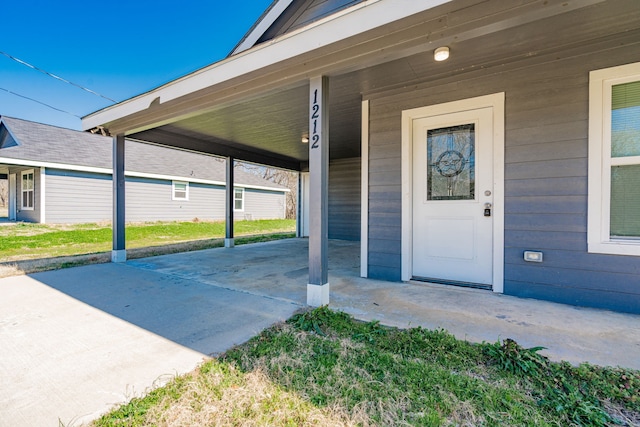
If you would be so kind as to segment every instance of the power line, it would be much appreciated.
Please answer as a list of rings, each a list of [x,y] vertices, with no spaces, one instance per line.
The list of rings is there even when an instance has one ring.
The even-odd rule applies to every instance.
[[[81,117],[77,115],[61,109],[57,108],[45,103],[29,97],[13,92],[4,88],[0,87],[0,90],[4,91],[8,93],[28,100],[38,103],[54,110],[68,114],[78,118],[81,119]]]
[[[105,96],[98,93],[92,90],[72,82],[56,75],[48,72],[44,70],[17,58],[5,52],[0,51],[0,55],[1,54],[14,61],[56,79],[86,91],[114,103],[117,103],[117,101]]]

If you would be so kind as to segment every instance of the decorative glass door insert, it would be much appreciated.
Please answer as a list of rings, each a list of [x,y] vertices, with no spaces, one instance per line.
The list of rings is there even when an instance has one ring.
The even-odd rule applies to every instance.
[[[475,123],[460,125],[427,130],[427,200],[475,200]]]

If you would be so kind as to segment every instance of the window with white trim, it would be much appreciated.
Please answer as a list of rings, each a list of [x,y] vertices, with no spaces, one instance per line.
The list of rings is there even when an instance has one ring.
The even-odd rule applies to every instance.
[[[34,170],[22,171],[21,175],[22,179],[21,184],[22,199],[21,210],[34,210]]]
[[[617,67],[590,72],[589,147],[589,179],[588,252],[629,255],[640,255],[640,62]]]
[[[244,211],[244,188],[234,188],[234,211]]]
[[[172,200],[189,200],[189,183],[180,181],[172,181]]]

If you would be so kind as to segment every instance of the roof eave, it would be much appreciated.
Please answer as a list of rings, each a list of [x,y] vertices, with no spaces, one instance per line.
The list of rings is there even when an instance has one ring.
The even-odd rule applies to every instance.
[[[228,82],[270,66],[350,38],[359,34],[399,20],[446,3],[452,0],[397,0],[393,2],[381,0],[368,0],[312,23],[305,27],[249,49],[143,94],[85,116],[82,120],[82,128],[86,130],[105,125],[109,126],[126,117],[146,110],[153,105],[162,104],[205,89]],[[123,130],[127,133],[133,133],[144,129],[137,128]]]

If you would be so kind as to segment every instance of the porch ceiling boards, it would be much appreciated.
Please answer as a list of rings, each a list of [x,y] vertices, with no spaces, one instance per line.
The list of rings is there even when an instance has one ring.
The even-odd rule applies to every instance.
[[[308,161],[308,145],[301,143],[301,137],[308,132],[308,79],[319,74],[330,76],[330,158],[335,159],[360,156],[361,100],[389,91],[435,81],[454,84],[457,76],[468,73],[483,73],[524,66],[531,60],[553,62],[561,53],[588,54],[590,45],[611,36],[608,23],[615,20],[619,29],[622,20],[629,23],[624,35],[631,42],[640,38],[639,30],[635,26],[640,14],[636,0],[455,0],[445,4],[247,73],[243,73],[218,83],[161,103],[157,99],[146,108],[101,123],[113,133],[125,133],[128,137],[265,164],[299,170],[304,169]],[[433,61],[433,49],[442,45],[451,47],[451,58],[443,63]],[[82,121],[88,127],[99,118],[100,111]],[[260,45],[240,55],[251,55],[254,49],[268,49],[272,46]]]

